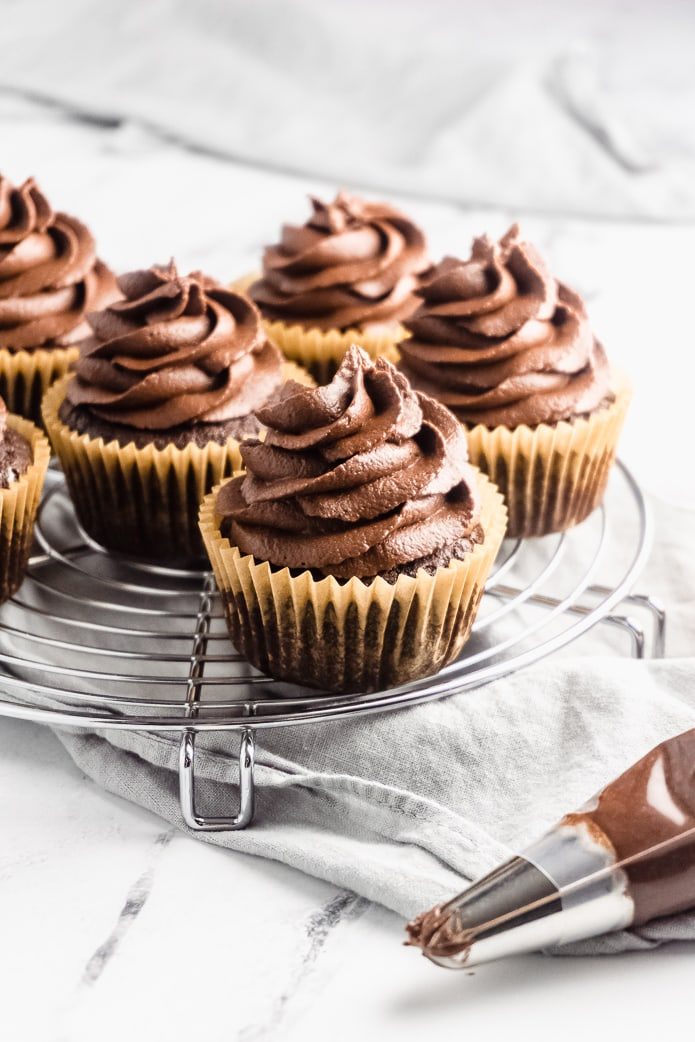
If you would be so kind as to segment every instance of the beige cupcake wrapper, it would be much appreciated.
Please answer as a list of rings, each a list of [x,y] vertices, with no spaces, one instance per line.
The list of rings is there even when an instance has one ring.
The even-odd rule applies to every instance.
[[[9,412],[19,414],[42,428],[41,403],[44,394],[48,387],[65,375],[79,356],[79,349],[75,346],[68,347],[40,348],[32,351],[22,350],[15,352],[0,348],[0,395],[4,400]]]
[[[359,344],[372,358],[383,357],[395,364],[400,356],[396,345],[409,335],[408,331],[399,321],[366,329],[355,327],[344,331],[326,330],[264,319],[263,324],[268,336],[288,359],[305,367],[320,385],[330,382],[348,349],[354,344]],[[260,278],[259,273],[252,273],[241,277],[232,283],[232,290],[245,294],[253,282]]]
[[[293,576],[287,568],[276,571],[270,565],[243,554],[220,534],[220,520],[215,511],[217,489],[205,497],[200,510],[200,529],[223,600],[228,627],[235,646],[257,669],[282,679],[328,690],[347,692],[379,690],[432,674],[457,657],[469,634],[489,574],[505,532],[506,513],[500,492],[483,475],[479,475],[482,503],[481,523],[486,537],[463,560],[455,560],[430,575],[421,569],[415,577],[401,575],[393,585],[378,576],[369,586],[356,577],[341,585],[333,576],[316,581],[308,570]]]
[[[466,430],[470,460],[493,480],[505,498],[509,513],[508,536],[518,538],[563,531],[584,520],[602,501],[631,396],[631,389],[625,377],[613,375],[614,403],[581,419],[551,425],[489,428],[480,424]]]
[[[395,345],[408,335],[407,329],[399,323],[367,329],[355,328],[344,331],[307,328],[297,324],[289,325],[279,321],[263,321],[269,338],[283,353],[285,357],[306,367],[319,384],[329,383],[352,344],[358,344],[374,359],[381,357],[395,363],[400,356]]]
[[[260,272],[251,272],[234,280],[230,285],[231,290],[238,293],[246,294],[251,285],[260,277]]]
[[[203,496],[242,465],[239,442],[231,437],[225,444],[211,442],[203,447],[191,444],[182,449],[170,444],[161,450],[151,444],[141,448],[132,443],[124,445],[72,431],[58,416],[70,377],[66,376],[47,391],[43,403],[43,419],[62,467],[80,524],[87,534],[100,545],[122,554],[181,565],[198,560],[204,556],[198,525],[198,509]],[[313,386],[313,379],[297,366],[285,365],[285,377]]]
[[[0,602],[4,602],[15,593],[22,583],[33,540],[34,526],[50,456],[50,447],[47,438],[34,424],[20,416],[8,414],[7,424],[30,444],[33,454],[33,461],[23,475],[7,489],[0,489]]]

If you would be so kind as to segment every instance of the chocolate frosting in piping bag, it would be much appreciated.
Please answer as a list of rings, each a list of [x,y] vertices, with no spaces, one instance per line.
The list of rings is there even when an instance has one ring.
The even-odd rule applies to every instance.
[[[445,257],[416,294],[423,300],[415,314],[405,323],[412,336],[400,344],[401,366],[417,387],[439,399],[469,425],[480,423],[489,426],[553,423],[591,412],[610,397],[609,369],[603,348],[593,336],[581,297],[554,279],[534,247],[521,239],[515,224],[497,244],[486,237],[474,240],[471,257],[466,261]]]
[[[173,262],[166,268],[156,267],[123,275],[118,281],[125,298],[88,317],[94,335],[82,346],[75,377],[69,382],[66,397],[73,406],[86,406],[101,419],[145,430],[164,430],[186,424],[220,422],[252,414],[270,395],[282,379],[282,359],[278,350],[267,341],[256,307],[245,297],[226,289],[200,273],[180,277]]]
[[[241,451],[247,473],[228,482],[219,492],[216,509],[222,520],[222,529],[242,552],[281,567],[314,569],[337,578],[370,577],[406,563],[416,561],[465,540],[482,541],[475,475],[467,461],[466,442],[459,424],[442,405],[414,392],[402,374],[382,358],[373,363],[361,348],[351,347],[331,384],[311,390],[289,381],[257,413],[267,430],[265,441],[242,442]]]
[[[322,329],[341,329],[400,321],[412,313],[418,304],[413,292],[419,284],[419,276],[429,268],[426,240],[423,233],[408,217],[384,203],[365,201],[341,192],[328,204],[312,197],[313,214],[304,226],[284,226],[280,243],[266,248],[263,261],[263,277],[251,286],[249,292],[266,317]]]
[[[419,915],[407,928],[409,940],[436,961],[459,967],[626,928],[695,908],[695,728],[662,742],[610,783],[582,809],[565,815],[555,827],[515,858],[499,867],[446,904]]]
[[[13,351],[76,344],[90,332],[84,320],[87,312],[116,298],[118,294],[114,276],[96,256],[94,240],[87,228],[75,218],[63,213],[54,213],[46,198],[31,178],[17,188],[0,175],[0,347]]]
[[[562,824],[586,827],[595,841],[605,844],[618,862],[683,835],[683,841],[661,851],[635,860],[624,868],[629,881],[629,890],[635,905],[634,924],[695,907],[695,729],[660,744],[608,786],[584,810],[565,816]]]

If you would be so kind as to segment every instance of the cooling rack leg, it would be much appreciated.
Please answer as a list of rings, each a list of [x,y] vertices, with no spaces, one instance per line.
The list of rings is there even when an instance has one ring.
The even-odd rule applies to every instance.
[[[651,612],[654,620],[654,633],[652,651],[652,658],[663,658],[665,654],[666,630],[666,611],[660,600],[649,595],[637,594],[631,594],[627,599]]]
[[[637,659],[643,659],[645,656],[645,638],[644,631],[636,620],[630,616],[618,615],[609,615],[604,618],[604,622],[627,631],[631,639],[631,656]]]
[[[255,744],[254,731],[247,729],[242,732],[241,737],[239,759],[239,786],[240,792],[239,813],[234,817],[207,817],[197,814],[195,808],[195,747],[196,733],[192,730],[182,733],[179,756],[179,786],[181,810],[185,822],[190,829],[198,831],[230,831],[244,829],[250,824],[254,816],[255,802],[254,774]]]
[[[652,646],[652,657],[661,658],[665,653],[666,611],[659,600],[648,595],[638,594],[628,594],[621,601],[631,603],[650,612],[654,625],[654,632]],[[618,614],[610,614],[597,619],[598,624],[604,623],[627,631],[631,639],[631,656],[642,660],[646,655],[646,643],[644,629],[633,616]],[[558,608],[561,602],[556,598],[541,594],[534,594],[526,598],[525,604],[554,609]],[[500,586],[489,591],[492,595],[506,598],[518,596],[523,592],[516,587]],[[575,603],[566,605],[565,610],[578,615],[587,615],[591,609],[586,605]],[[597,584],[588,587],[590,591],[600,595],[607,596],[613,592],[610,588]]]
[[[650,612],[653,620],[654,628],[652,646],[652,658],[663,658],[665,654],[666,632],[666,610],[660,599],[647,594],[631,593],[623,599]],[[599,594],[605,595],[611,593],[610,588],[595,583],[590,589]]]

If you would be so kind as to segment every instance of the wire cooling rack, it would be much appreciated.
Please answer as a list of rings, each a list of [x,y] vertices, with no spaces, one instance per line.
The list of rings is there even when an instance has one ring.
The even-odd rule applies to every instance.
[[[210,572],[174,571],[106,554],[79,529],[60,473],[52,470],[35,529],[38,547],[19,593],[0,609],[0,714],[56,726],[106,731],[118,729],[180,733],[179,784],[182,816],[192,830],[221,831],[245,828],[254,817],[254,763],[256,735],[263,729],[341,719],[396,709],[477,687],[557,652],[598,624],[620,631],[616,650],[638,658],[664,655],[665,611],[654,598],[631,590],[651,548],[652,525],[642,492],[626,467],[618,463],[604,505],[581,525],[565,534],[524,541],[506,540],[488,582],[473,632],[459,659],[433,677],[374,694],[338,697],[274,681],[255,671],[233,648],[226,633],[221,602]],[[240,731],[238,812],[232,817],[205,817],[195,806],[195,741],[202,731]]]

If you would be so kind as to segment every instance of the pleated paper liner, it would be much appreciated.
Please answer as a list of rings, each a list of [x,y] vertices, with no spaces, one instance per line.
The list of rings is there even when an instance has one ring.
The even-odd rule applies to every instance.
[[[43,419],[62,467],[80,524],[89,536],[103,547],[129,556],[140,557],[181,566],[205,558],[198,525],[199,504],[205,494],[242,465],[239,442],[231,437],[225,444],[210,442],[202,448],[192,443],[182,449],[170,444],[161,450],[151,444],[139,449],[134,443],[121,445],[74,431],[60,420],[59,411],[65,396],[69,375],[49,389],[43,402]],[[311,376],[297,366],[285,365],[285,377],[313,386]]]
[[[4,400],[9,412],[18,414],[30,420],[38,426],[43,427],[41,404],[43,396],[48,387],[65,375],[80,355],[76,345],[64,348],[40,348],[31,351],[23,350],[12,352],[4,348],[0,350],[0,395]]]
[[[348,349],[354,344],[361,346],[372,358],[383,357],[395,364],[400,356],[396,345],[410,334],[401,323],[395,322],[366,328],[356,327],[345,331],[335,330],[326,330],[264,319],[263,323],[268,336],[282,352],[286,358],[306,368],[320,385],[330,382]],[[259,272],[239,277],[230,287],[236,292],[246,294],[250,286],[260,277]]]
[[[50,456],[50,446],[47,438],[34,424],[20,416],[7,414],[7,424],[30,444],[33,454],[33,461],[23,475],[8,488],[0,490],[0,602],[4,602],[15,593],[22,583],[33,540],[34,525]]]
[[[252,272],[254,273],[249,273],[234,280],[230,285],[231,290],[235,292],[247,295],[248,290],[252,284],[260,278],[260,272]]]
[[[378,690],[433,674],[457,656],[468,637],[489,574],[505,532],[506,512],[500,492],[481,474],[482,524],[486,538],[467,555],[430,575],[421,569],[415,577],[401,575],[393,585],[378,576],[369,586],[356,577],[342,584],[332,577],[315,580],[309,571],[293,576],[288,569],[275,570],[266,562],[258,563],[252,556],[244,555],[221,534],[215,508],[217,489],[205,497],[201,509],[201,532],[224,603],[227,623],[234,645],[254,666],[274,677],[327,690],[346,692]]]
[[[356,327],[345,331],[308,328],[296,324],[288,325],[279,321],[263,321],[269,338],[283,353],[285,357],[305,367],[314,377],[319,384],[326,384],[332,379],[348,349],[354,344],[361,346],[372,358],[383,357],[395,363],[400,356],[395,345],[409,334],[399,323],[363,328]]]
[[[504,427],[490,428],[480,425],[466,429],[470,460],[493,480],[505,498],[509,515],[507,535],[516,538],[542,535],[563,531],[581,522],[602,502],[631,396],[631,389],[624,377],[614,375],[614,403],[583,418],[551,425],[542,424],[535,428],[523,426],[513,429]]]

